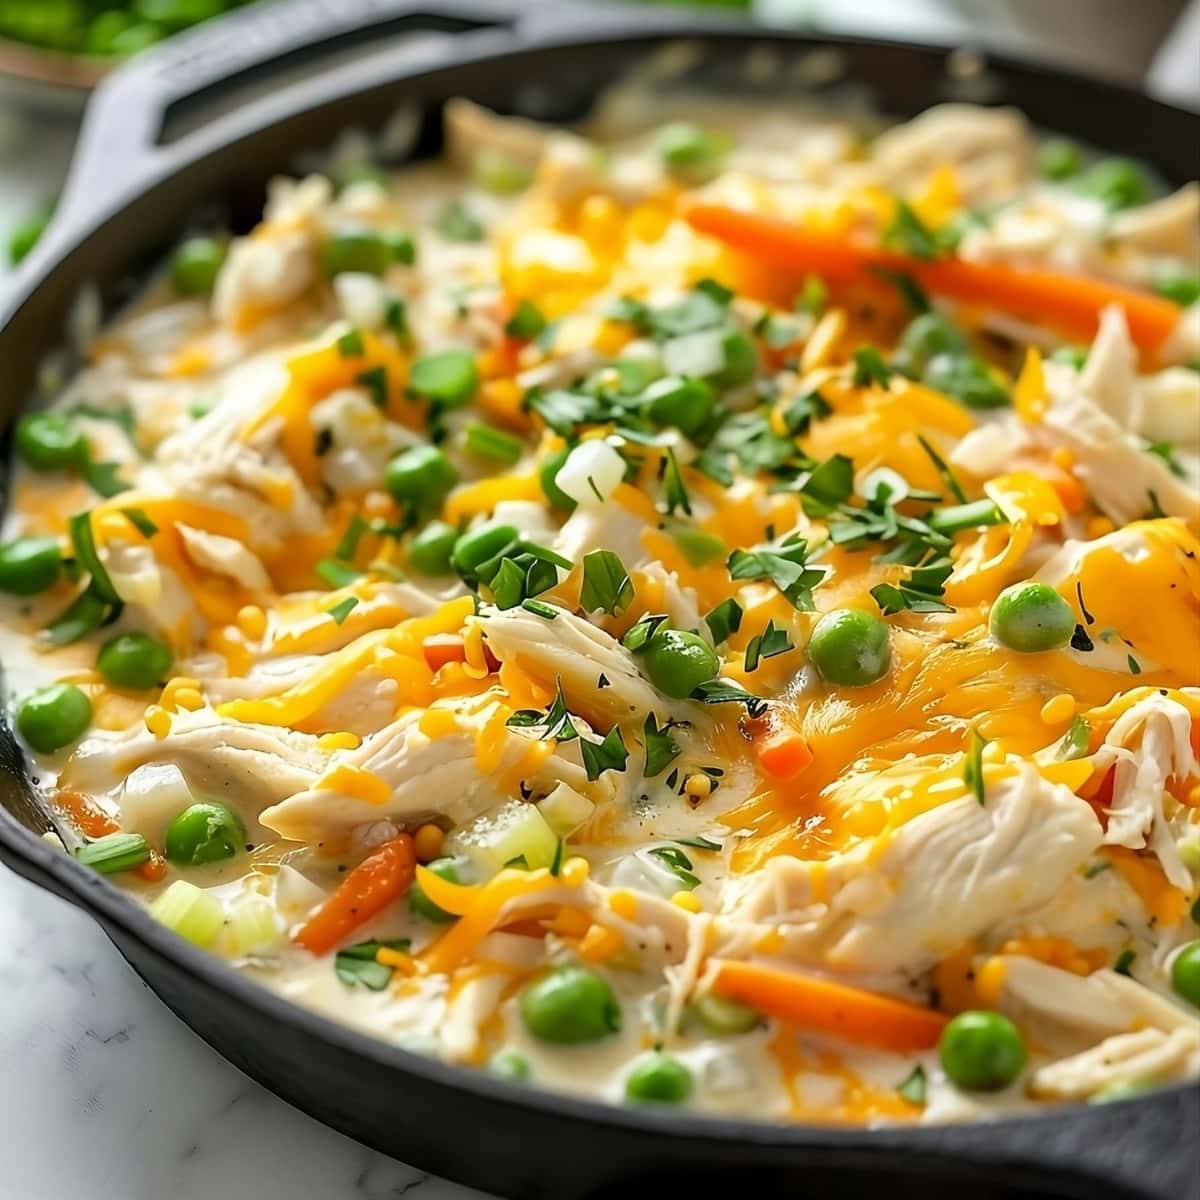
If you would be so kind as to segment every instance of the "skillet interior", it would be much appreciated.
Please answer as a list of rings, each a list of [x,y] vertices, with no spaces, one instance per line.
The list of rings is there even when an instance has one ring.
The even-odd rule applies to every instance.
[[[973,1127],[847,1133],[623,1111],[521,1089],[405,1053],[293,1008],[199,951],[182,945],[104,881],[31,837],[17,822],[23,775],[15,747],[5,735],[0,765],[0,854],[12,867],[96,915],[127,958],[172,1008],[231,1061],[297,1105],[365,1142],[450,1177],[512,1195],[616,1195],[618,1188],[639,1194],[657,1179],[701,1195],[751,1180],[762,1195],[793,1195],[798,1185],[816,1194],[949,1196],[969,1181],[980,1200],[1018,1195],[1185,1197],[1195,1193],[1196,1149],[1185,1133],[1200,1120],[1200,1092],[1182,1088],[1123,1105]],[[338,71],[206,127],[199,106],[221,90],[201,80],[196,97],[165,104],[175,54],[211,45],[212,32],[187,39],[107,86],[89,123],[80,164],[52,239],[35,254],[0,336],[8,383],[6,418],[32,390],[38,362],[58,342],[73,296],[84,282],[99,280],[107,304],[119,303],[143,266],[180,232],[181,216],[216,205],[227,210],[236,229],[258,217],[266,178],[291,166],[297,151],[326,144],[346,125],[379,125],[405,102],[420,108],[419,154],[437,151],[441,102],[461,94],[498,109],[565,121],[584,115],[594,95],[635,60],[685,31],[703,46],[703,78],[715,86],[746,88],[740,69],[747,50],[765,43],[795,55],[836,46],[852,78],[865,84],[882,110],[903,117],[961,90],[964,80],[947,74],[945,51],[763,34],[680,14],[600,13],[550,29],[464,33],[458,45]],[[1195,119],[1132,93],[1004,62],[966,80],[993,101],[1018,103],[1036,123],[1151,161],[1172,181],[1189,174]],[[148,100],[170,130],[199,129],[159,150],[111,126],[110,118]],[[422,9],[399,18],[402,27],[456,31],[504,15]]]

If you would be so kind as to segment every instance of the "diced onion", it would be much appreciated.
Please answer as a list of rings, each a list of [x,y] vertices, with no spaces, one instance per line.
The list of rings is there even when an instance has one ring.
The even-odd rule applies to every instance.
[[[556,487],[581,505],[598,504],[608,499],[624,477],[625,463],[619,453],[603,439],[593,439],[584,442],[571,451],[555,478]]]
[[[567,838],[589,820],[595,808],[594,804],[565,783],[560,783],[547,796],[537,803],[537,808],[551,828],[560,837]]]
[[[379,280],[370,274],[355,272],[343,272],[333,278],[333,287],[340,310],[345,319],[354,327],[369,330],[377,330],[385,324],[387,313],[387,298]]]

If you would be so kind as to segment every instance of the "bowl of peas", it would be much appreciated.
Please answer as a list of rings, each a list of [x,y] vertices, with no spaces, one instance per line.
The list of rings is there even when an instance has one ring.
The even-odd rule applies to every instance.
[[[124,59],[183,30],[219,16],[254,0],[31,0],[0,0],[0,97],[17,102],[68,111],[82,107],[91,90],[107,72]]]

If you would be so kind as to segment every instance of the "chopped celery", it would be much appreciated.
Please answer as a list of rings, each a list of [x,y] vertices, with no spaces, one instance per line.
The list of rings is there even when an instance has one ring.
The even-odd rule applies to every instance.
[[[222,932],[220,948],[227,957],[239,958],[271,948],[280,940],[281,932],[275,907],[267,897],[257,893],[248,893],[233,902],[230,908],[228,921]]]
[[[535,805],[513,800],[478,818],[449,837],[445,845],[446,855],[466,858],[474,875],[481,880],[491,878],[510,862],[523,859],[529,869],[549,867],[554,859],[558,844],[558,837]]]
[[[215,940],[224,922],[224,911],[220,902],[212,895],[184,880],[176,880],[150,906],[150,914],[178,935],[200,947],[207,947]]]
[[[590,819],[595,807],[592,802],[565,783],[561,783],[537,804],[537,808],[557,837],[566,838],[570,836]]]

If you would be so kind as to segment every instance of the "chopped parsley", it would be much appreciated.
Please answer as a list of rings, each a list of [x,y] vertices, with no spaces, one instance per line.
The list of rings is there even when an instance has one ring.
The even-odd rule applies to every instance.
[[[761,659],[772,657],[788,652],[794,648],[784,629],[775,626],[772,618],[762,633],[751,638],[745,650],[744,663],[744,671],[751,672],[757,669]]]
[[[907,202],[899,201],[892,222],[884,232],[882,239],[884,245],[900,250],[918,259],[931,260],[937,258],[941,248],[936,234],[929,229]]]
[[[971,730],[971,743],[967,751],[963,772],[963,779],[974,795],[979,805],[983,806],[985,802],[985,783],[983,775],[983,752],[988,742],[976,728]]]
[[[642,618],[633,625],[622,638],[622,644],[633,653],[637,653],[644,649],[646,645],[661,626],[670,619],[666,614],[651,614]]]
[[[692,693],[692,697],[706,704],[739,703],[745,704],[748,716],[755,718],[761,717],[768,711],[769,705],[767,701],[744,690],[736,685],[719,680],[714,680],[701,685]]]
[[[704,618],[715,644],[719,645],[727,640],[731,634],[740,628],[743,616],[743,608],[734,598],[728,598],[712,609]]]
[[[692,870],[692,860],[677,846],[661,846],[649,849],[648,854],[659,860],[681,883],[686,890],[693,890],[700,885],[701,880]]]
[[[596,550],[584,556],[580,602],[583,609],[588,612],[600,610],[615,617],[634,600],[634,588],[628,572],[619,556],[611,550]]]
[[[884,615],[892,615],[901,611],[909,611],[929,613],[947,613],[955,611],[942,600],[945,583],[953,569],[953,565],[948,558],[939,558],[926,565],[913,568],[906,580],[897,585],[881,584],[872,588],[870,593],[876,601]]]
[[[681,752],[680,747],[670,735],[672,723],[668,720],[660,729],[653,713],[648,713],[643,728],[643,735],[645,756],[644,777],[649,778],[655,777],[668,767]]]
[[[682,478],[678,462],[673,449],[668,448],[662,462],[663,497],[668,515],[673,515],[677,508],[690,516],[692,512],[689,494]]]
[[[883,388],[887,388],[894,372],[877,348],[865,346],[854,351],[853,385],[857,387],[865,387],[873,384]]]
[[[582,758],[588,780],[593,783],[607,770],[624,771],[629,756],[620,729],[614,726],[601,741],[595,742],[586,737],[580,737],[579,743]]]
[[[779,540],[770,542],[751,550],[738,549],[732,552],[727,563],[730,575],[733,580],[770,580],[793,606],[802,611],[812,611],[814,607],[812,591],[827,577],[825,569],[808,566],[808,542],[798,534],[794,533]]]
[[[555,697],[546,710],[526,709],[516,711],[507,719],[506,726],[514,728],[531,728],[542,727],[541,740],[553,739],[563,742],[573,740],[579,736],[567,708],[560,679],[557,684]]]

